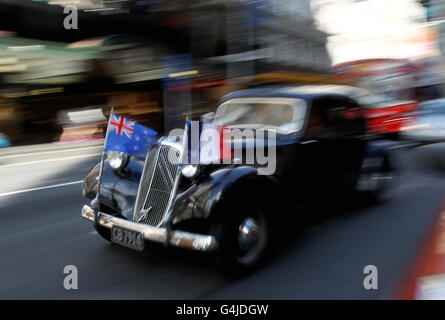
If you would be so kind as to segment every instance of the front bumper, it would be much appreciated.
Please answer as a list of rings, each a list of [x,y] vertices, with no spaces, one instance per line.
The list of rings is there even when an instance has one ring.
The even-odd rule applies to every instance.
[[[197,234],[178,230],[168,230],[167,228],[159,227],[155,227],[148,225],[134,222],[106,214],[102,212],[97,212],[96,217],[93,209],[87,205],[84,205],[81,211],[81,216],[86,219],[93,222],[96,220],[96,223],[103,227],[110,229],[115,226],[142,233],[145,240],[151,241],[188,249],[207,252],[216,250],[218,248],[218,244],[214,236]]]

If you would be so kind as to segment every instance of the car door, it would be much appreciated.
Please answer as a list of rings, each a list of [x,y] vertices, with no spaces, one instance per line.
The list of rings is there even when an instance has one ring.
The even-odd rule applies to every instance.
[[[358,172],[364,155],[366,143],[363,138],[365,121],[358,106],[354,101],[347,99],[336,98],[325,101],[323,112],[326,123],[324,131],[319,138],[323,146],[329,162],[326,169],[330,171],[326,175],[328,187],[335,191],[346,191],[354,187],[355,179]]]
[[[324,195],[329,189],[326,183],[326,178],[330,171],[328,158],[329,154],[325,142],[322,138],[324,132],[326,128],[326,123],[323,112],[322,105],[315,103],[311,107],[303,137],[299,145],[299,149],[295,161],[295,180],[298,184],[298,189],[301,194],[300,198],[304,199],[305,202],[314,203]]]
[[[300,175],[305,181],[307,196],[317,198],[321,195],[327,195],[335,197],[343,191],[352,188],[364,154],[365,143],[362,137],[364,126],[364,120],[358,107],[352,100],[335,97],[324,97],[313,101],[304,137],[301,143],[302,153],[302,171]]]

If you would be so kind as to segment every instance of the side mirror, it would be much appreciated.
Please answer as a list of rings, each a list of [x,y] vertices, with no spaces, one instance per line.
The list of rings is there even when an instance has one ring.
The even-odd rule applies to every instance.
[[[204,123],[212,122],[214,118],[215,112],[208,112],[210,113],[206,113],[201,116],[200,119],[201,122],[206,122]]]

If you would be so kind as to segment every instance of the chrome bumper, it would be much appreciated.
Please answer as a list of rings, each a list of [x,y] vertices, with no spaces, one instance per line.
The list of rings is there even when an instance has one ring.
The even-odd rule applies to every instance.
[[[176,230],[172,230],[168,232],[167,228],[155,227],[148,225],[134,222],[113,216],[98,211],[96,219],[98,224],[106,228],[110,229],[115,226],[142,233],[145,240],[168,244],[179,247],[200,251],[213,251],[218,248],[218,244],[214,236],[197,234]],[[81,212],[82,217],[90,221],[94,222],[94,210],[87,205],[84,205]]]

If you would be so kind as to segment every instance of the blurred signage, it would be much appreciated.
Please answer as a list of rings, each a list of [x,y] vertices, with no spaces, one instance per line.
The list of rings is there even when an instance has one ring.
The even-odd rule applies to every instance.
[[[198,72],[195,70],[191,70],[190,63],[190,54],[183,54],[181,55],[167,56],[163,58],[164,67],[163,69],[164,75],[163,80],[163,84],[165,89],[169,89],[188,86],[190,85],[190,75],[194,75],[194,72]]]
[[[244,7],[244,11],[245,17],[244,24],[248,26],[259,26],[264,25],[270,22],[270,15],[262,14],[262,10],[267,11],[268,8],[265,0],[244,0],[243,3]]]
[[[164,74],[163,79],[164,123],[164,129],[166,133],[173,129],[178,128],[183,128],[185,119],[191,110],[191,95],[190,90],[173,90],[176,88],[183,87],[190,88],[190,76],[195,74],[194,70],[191,70],[190,55],[188,54],[183,54],[181,55],[167,56],[163,58],[164,67],[163,68]]]
[[[56,87],[52,88],[46,88],[30,90],[31,91],[23,90],[17,91],[11,90],[7,91],[2,94],[0,94],[1,95],[6,98],[17,98],[29,96],[33,96],[46,94],[50,94],[59,93],[64,91],[64,87]]]
[[[380,74],[403,73],[419,71],[419,68],[411,64],[404,60],[390,59],[376,59],[374,60],[371,59],[367,60],[363,60],[347,62],[335,66],[335,72],[340,78],[345,77],[358,77],[376,75]]]
[[[423,70],[418,66],[412,63],[408,60],[400,59],[367,59],[363,60],[347,62],[335,66],[336,79],[350,84],[364,88],[375,94],[383,95],[390,100],[408,100],[415,99],[415,91],[411,89],[418,86],[418,79]]]

